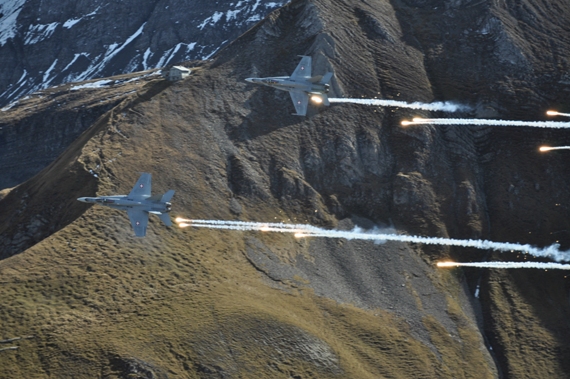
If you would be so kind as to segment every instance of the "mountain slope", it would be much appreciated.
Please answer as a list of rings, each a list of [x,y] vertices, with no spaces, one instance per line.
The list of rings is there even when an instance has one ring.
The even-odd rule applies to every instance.
[[[426,54],[418,31],[408,29],[404,12],[420,16],[440,3],[434,2],[398,3],[318,0],[292,2],[228,46],[187,80],[167,86],[158,81],[148,83],[149,96],[124,101],[98,121],[46,170],[7,193],[0,202],[0,249],[9,252],[0,263],[3,299],[1,337],[34,336],[14,343],[20,349],[0,351],[0,363],[12,377],[238,377],[297,378],[458,377],[563,377],[567,376],[567,279],[558,272],[522,272],[439,271],[433,261],[450,255],[459,260],[518,259],[516,255],[417,245],[316,239],[298,240],[289,235],[168,228],[152,217],[147,238],[134,239],[125,213],[86,206],[74,198],[99,194],[127,193],[141,171],[154,173],[154,192],[176,189],[173,215],[193,218],[299,222],[337,228],[392,226],[401,233],[487,239],[547,245],[557,240],[568,247],[569,214],[568,203],[568,164],[562,155],[536,156],[536,145],[546,141],[564,143],[569,138],[564,131],[437,127],[400,128],[399,120],[424,112],[343,104],[312,110],[307,118],[294,117],[288,94],[248,85],[243,78],[259,75],[287,75],[297,65],[297,54],[312,54],[315,72],[334,69],[334,95],[393,98],[409,101],[455,100],[469,103],[482,113],[533,118],[530,109],[539,109],[544,98],[538,74],[493,92],[467,92],[471,71],[467,69],[455,87],[434,80],[448,70]],[[487,15],[498,10],[483,3],[457,2],[456,14]],[[566,42],[553,32],[550,42],[563,52]],[[519,72],[497,66],[506,81]],[[38,215],[50,222],[29,232]],[[533,101],[525,111],[514,107],[522,98]],[[489,86],[500,73],[483,71]],[[480,299],[472,296],[479,284]],[[563,90],[555,101],[565,101]],[[505,26],[507,36],[517,32]]]
[[[181,1],[159,0],[111,2],[107,1],[86,2],[42,0],[9,0],[0,4],[0,63],[5,69],[0,75],[0,106],[5,105],[29,93],[55,85],[146,70],[192,59],[207,59],[226,43],[235,38],[276,8],[283,5],[285,1],[244,0],[240,1],[218,1],[214,4],[208,0]]]

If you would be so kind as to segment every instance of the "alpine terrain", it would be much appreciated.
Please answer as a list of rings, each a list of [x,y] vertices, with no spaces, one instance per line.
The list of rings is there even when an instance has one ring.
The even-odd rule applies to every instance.
[[[566,151],[538,152],[539,145],[570,146],[568,127],[401,125],[401,121],[421,117],[545,121],[548,108],[570,113],[570,4],[565,0],[494,1],[490,0],[294,0],[274,12],[205,61],[184,62],[193,71],[187,79],[170,83],[140,62],[131,67],[139,72],[49,88],[18,101],[0,114],[0,143],[33,124],[34,132],[17,142],[32,163],[34,150],[66,149],[31,178],[3,185],[0,197],[0,378],[563,378],[570,376],[569,280],[565,270],[457,268],[437,268],[436,262],[551,262],[552,255],[537,257],[523,252],[554,246],[564,264],[570,244],[570,163]],[[126,212],[80,203],[76,198],[128,194],[141,172],[152,173],[153,195],[173,190],[171,218],[305,224],[329,230],[510,242],[530,246],[501,252],[458,246],[378,240],[294,236],[288,233],[166,226],[151,216],[145,238],[135,238]],[[300,60],[299,55],[311,56],[314,76],[331,70],[330,107],[311,105],[306,117],[295,116],[289,93],[250,84],[244,78],[290,76]],[[341,102],[343,98],[425,103],[444,102],[461,105],[454,113]],[[86,130],[77,138],[64,140],[62,129]],[[137,6],[136,18],[150,2]],[[16,167],[15,158],[3,158]]]

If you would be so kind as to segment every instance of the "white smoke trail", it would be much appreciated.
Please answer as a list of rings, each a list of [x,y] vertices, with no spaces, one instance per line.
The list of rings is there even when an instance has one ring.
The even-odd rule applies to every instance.
[[[565,150],[570,149],[570,146],[565,146],[553,147],[543,146],[538,149],[543,152],[547,151],[556,150]]]
[[[472,109],[465,105],[458,104],[451,102],[442,102],[426,103],[418,102],[410,103],[401,101],[377,99],[367,99],[345,98],[329,98],[330,103],[348,103],[368,105],[375,106],[408,108],[412,109],[434,111],[456,112],[459,111],[468,111]]]
[[[570,128],[570,122],[542,121],[526,121],[504,120],[482,119],[455,119],[451,118],[447,119],[437,119],[415,118],[411,121],[401,121],[402,126],[417,125],[459,125],[502,126],[520,126],[546,128]]]
[[[179,227],[183,228],[190,227],[202,228],[215,229],[230,230],[243,231],[256,231],[269,232],[292,233],[312,233],[312,231],[307,229],[282,228],[265,226],[267,225],[263,224],[256,226],[251,226],[230,224],[226,225],[222,224],[205,224],[190,222],[192,223],[178,223]]]
[[[570,265],[568,264],[553,263],[533,262],[485,262],[469,263],[447,262],[441,262],[437,263],[437,267],[469,267],[486,268],[509,269],[527,268],[540,269],[551,269],[570,270]]]
[[[547,111],[546,114],[550,116],[557,116],[570,117],[570,114],[566,113],[562,113],[555,111]]]
[[[294,233],[296,238],[319,237],[336,238],[378,241],[393,241],[417,243],[436,245],[468,247],[486,250],[492,250],[504,252],[520,251],[538,257],[546,257],[559,262],[564,261],[570,261],[570,252],[559,251],[559,243],[546,248],[540,249],[527,244],[507,243],[482,240],[466,240],[436,237],[411,236],[387,233],[363,233],[358,230],[352,231],[326,230],[310,225],[296,224],[268,223],[215,220],[192,220],[177,218],[180,227],[191,227],[245,231],[267,231],[285,233]]]
[[[466,240],[436,237],[429,237],[375,233],[374,234],[353,232],[323,230],[323,232],[315,233],[295,233],[296,238],[311,237],[322,237],[352,239],[367,240],[381,240],[407,242],[438,245],[468,247],[486,250],[493,250],[503,252],[520,251],[538,257],[543,257],[550,258],[558,262],[565,261],[570,261],[570,251],[558,251],[560,244],[554,244],[546,248],[540,249],[527,244],[523,245],[515,243],[510,243],[496,242],[485,240],[474,240],[470,239]]]
[[[290,230],[289,233],[295,233],[299,231],[313,232],[314,231],[321,231],[321,229],[311,225],[301,224],[269,223],[257,222],[236,221],[216,220],[203,220],[195,219],[191,220],[178,217],[175,221],[181,225],[183,224],[188,226],[205,227],[200,225],[210,225],[231,226],[236,228],[232,230],[255,231],[271,231],[283,231]]]

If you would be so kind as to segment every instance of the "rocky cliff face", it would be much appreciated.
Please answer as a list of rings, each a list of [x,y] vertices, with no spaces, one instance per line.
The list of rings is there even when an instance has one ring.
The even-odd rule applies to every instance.
[[[559,241],[564,249],[570,245],[569,164],[562,154],[538,155],[540,143],[568,144],[570,137],[565,130],[474,127],[400,127],[400,120],[426,112],[343,104],[311,109],[308,118],[293,117],[288,94],[245,84],[243,78],[259,75],[287,75],[295,68],[298,53],[313,56],[315,72],[334,69],[333,93],[337,96],[390,98],[408,101],[454,100],[474,107],[471,114],[533,120],[543,117],[547,104],[566,104],[565,77],[569,68],[569,43],[563,21],[570,16],[566,2],[485,2],[302,0],[292,2],[230,44],[190,78],[172,85],[149,83],[149,96],[120,103],[73,143],[59,159],[35,177],[7,193],[0,202],[0,247],[5,253],[0,268],[4,283],[1,334],[36,334],[36,340],[20,343],[27,365],[1,354],[0,363],[20,377],[58,375],[126,377],[136,372],[151,372],[146,376],[237,377],[246,372],[258,377],[487,377],[524,378],[568,376],[568,279],[561,272],[457,270],[452,272],[435,269],[435,260],[450,256],[458,260],[524,260],[524,256],[390,242],[382,244],[337,240],[296,240],[286,235],[170,229],[152,221],[145,240],[131,238],[127,217],[120,212],[84,207],[75,197],[127,192],[140,171],[154,172],[156,192],[173,188],[177,215],[195,218],[299,222],[339,228],[389,226],[402,233],[509,241],[544,246]]]
[[[283,5],[285,1],[248,0],[240,1],[218,1],[214,3],[208,0],[178,1],[161,0],[112,2],[99,0],[86,2],[33,0],[8,0],[0,4],[0,65],[4,68],[0,74],[0,107],[5,105],[31,92],[60,84],[145,70],[191,59],[206,59],[213,55],[221,46],[234,39],[277,7]]]

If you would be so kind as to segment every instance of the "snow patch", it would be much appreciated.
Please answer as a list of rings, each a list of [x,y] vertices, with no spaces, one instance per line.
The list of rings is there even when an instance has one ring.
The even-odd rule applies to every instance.
[[[71,19],[66,21],[63,25],[63,27],[69,29],[73,27],[76,24],[82,20],[82,18],[78,18],[80,19]]]
[[[221,18],[224,14],[221,12],[216,11],[213,15],[207,18],[197,27],[202,30],[207,25],[215,25]]]
[[[152,54],[150,47],[148,47],[145,52],[143,56],[142,64],[143,68],[143,70],[145,70],[149,69],[148,64],[148,59]]]
[[[256,0],[256,3],[254,4],[252,10],[251,8],[251,12],[253,12],[259,7],[261,0]]]
[[[4,16],[0,20],[0,46],[2,46],[6,43],[8,39],[12,38],[16,35],[17,29],[17,19],[26,1],[27,0],[5,0],[0,3],[0,11]]]
[[[61,71],[64,72],[73,65],[80,56],[84,56],[87,57],[90,55],[87,53],[78,53],[80,54],[75,54],[73,60]]]
[[[259,21],[261,20],[261,16],[257,15],[254,15],[250,17],[245,21],[248,22],[254,22]]]
[[[121,45],[114,43],[109,46],[103,56],[102,60],[95,64],[90,66],[79,78],[84,79],[91,77],[97,74],[104,69],[107,63],[141,34],[142,34],[146,23],[145,21],[136,32],[132,35]],[[101,56],[99,56],[94,60],[96,61]]]
[[[232,10],[234,11],[228,10],[226,13],[226,21],[228,22],[232,20],[233,19],[237,19],[237,15],[243,10],[239,9],[237,10]]]
[[[102,87],[111,83],[115,81],[113,80],[100,80],[98,81],[84,84],[71,87],[70,90],[73,91],[89,88],[89,89],[96,88],[102,88]]]
[[[58,61],[58,59],[55,59],[51,66],[48,69],[44,74],[43,77],[43,81],[42,85],[46,87],[49,85],[49,84],[55,77],[51,79],[48,81],[49,76],[51,72],[55,67]]]
[[[97,6],[96,10],[79,18],[75,19],[71,19],[66,21],[62,26],[68,29],[72,28],[74,25],[81,21],[85,18],[96,15],[98,10],[101,8]]]
[[[166,51],[157,64],[156,67],[163,67],[169,64],[169,63],[175,56],[183,45],[186,45],[186,54],[187,54],[195,48],[196,44],[196,42],[191,42],[193,43],[180,43],[175,46],[172,48]]]
[[[24,72],[16,84],[17,88],[16,86],[12,91],[12,93],[16,93],[21,86],[27,82],[28,81],[23,79],[25,79],[27,75],[27,71],[25,69]],[[2,111],[6,111],[18,104],[19,100],[17,100],[0,109]],[[7,91],[2,94],[3,95],[5,94],[10,91]]]
[[[24,44],[29,45],[37,43],[42,41],[48,38],[52,35],[59,24],[58,22],[53,22],[55,23],[46,24],[30,25],[24,37]]]

